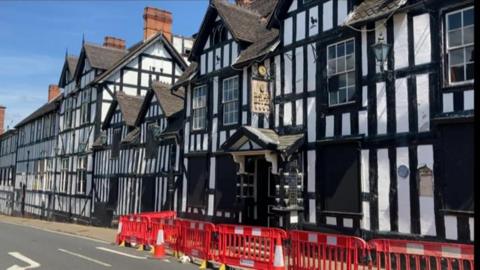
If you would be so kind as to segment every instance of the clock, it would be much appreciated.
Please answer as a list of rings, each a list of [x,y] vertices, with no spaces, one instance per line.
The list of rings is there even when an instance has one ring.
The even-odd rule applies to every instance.
[[[260,65],[258,68],[258,71],[259,75],[260,75],[264,77],[267,75],[267,70],[265,66],[264,65]]]

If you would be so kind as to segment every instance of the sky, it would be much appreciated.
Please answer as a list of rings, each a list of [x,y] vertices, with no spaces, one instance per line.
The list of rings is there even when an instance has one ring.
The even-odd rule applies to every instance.
[[[105,36],[109,35],[124,39],[129,46],[143,39],[143,10],[147,5],[171,11],[173,15],[173,30],[174,34],[190,36],[198,31],[208,4],[208,0],[159,0],[153,1],[119,0],[69,0],[45,1],[39,0],[31,1],[0,0],[0,105],[7,106],[5,125],[11,128],[17,123],[47,102],[48,85],[58,83],[66,52],[77,56],[80,52],[83,35],[86,41],[102,44]]]

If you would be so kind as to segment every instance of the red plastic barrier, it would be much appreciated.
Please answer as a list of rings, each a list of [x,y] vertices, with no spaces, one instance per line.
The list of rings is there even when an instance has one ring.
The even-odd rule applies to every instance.
[[[191,220],[180,220],[181,230],[181,240],[180,249],[185,255],[194,257],[208,261],[216,259],[218,256],[218,242],[213,240],[213,236],[216,232],[216,228],[214,224],[206,222],[197,221]]]
[[[320,269],[324,270],[337,269],[355,270],[360,269],[371,269],[371,264],[367,262],[369,251],[369,246],[364,240],[356,237],[348,236],[305,231],[294,230],[289,232],[290,246],[288,260],[288,270],[313,270]]]
[[[180,251],[181,238],[180,237],[180,220],[171,218],[157,218],[152,220],[150,224],[149,236],[148,241],[150,245],[154,245],[155,243],[160,229],[163,229],[164,237],[164,242],[165,248],[169,249],[174,252]]]
[[[429,270],[457,269],[460,270],[474,270],[474,246],[472,245],[415,241],[403,240],[381,239],[375,239],[368,242],[375,251],[374,255],[374,263],[377,269],[394,270],[414,270],[424,269]]]
[[[125,242],[139,244],[143,245],[147,244],[148,236],[148,219],[144,217],[136,215],[130,215],[128,216],[124,216],[120,217],[119,226],[119,232],[117,236],[117,243]]]
[[[217,228],[219,235],[219,247],[220,251],[219,258],[220,262],[229,266],[254,269],[261,269],[270,270],[285,269],[284,262],[284,252],[282,246],[283,241],[287,236],[286,232],[280,229],[273,228],[227,225],[218,225]]]
[[[174,211],[164,211],[160,212],[145,212],[138,214],[138,215],[152,219],[156,219],[161,218],[159,219],[172,218],[176,218],[176,212]]]

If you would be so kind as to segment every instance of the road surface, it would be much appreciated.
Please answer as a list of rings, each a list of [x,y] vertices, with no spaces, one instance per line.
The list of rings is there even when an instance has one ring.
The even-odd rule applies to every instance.
[[[168,270],[189,270],[198,269],[198,266],[191,264],[182,264],[177,262],[174,258],[168,257],[164,260],[157,260],[149,259],[150,253],[138,251],[132,248],[123,248],[115,246],[109,243],[97,240],[60,233],[52,232],[21,225],[17,225],[5,223],[0,220],[0,270],[44,269],[47,270],[92,270],[96,269],[105,270],[159,270],[163,269]]]

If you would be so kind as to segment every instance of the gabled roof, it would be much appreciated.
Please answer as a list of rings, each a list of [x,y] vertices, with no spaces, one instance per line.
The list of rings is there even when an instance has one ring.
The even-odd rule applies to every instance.
[[[189,66],[187,68],[177,80],[171,88],[174,89],[176,89],[189,81],[192,77],[192,76],[196,74],[198,70],[198,63],[196,62],[191,62]]]
[[[109,66],[108,70],[104,72],[94,80],[94,83],[101,83],[106,79],[112,74],[130,62],[147,48],[151,45],[160,40],[164,44],[166,49],[172,56],[180,65],[181,69],[184,70],[187,66],[186,62],[176,49],[173,46],[169,40],[160,32],[148,39],[137,43],[129,48],[128,52],[118,59],[116,62]]]
[[[170,90],[171,85],[166,84],[156,81],[152,83],[152,88],[163,112],[166,117],[169,117],[183,109],[184,105],[184,90],[182,89],[175,91]]]
[[[101,45],[90,43],[84,43],[80,54],[78,63],[75,72],[75,77],[81,73],[85,62],[87,58],[92,68],[103,70],[107,70],[128,52],[126,49],[121,49],[101,46]]]
[[[49,113],[53,112],[58,109],[60,105],[60,101],[63,97],[63,94],[60,94],[60,95],[43,105],[31,114],[18,123],[15,127],[16,128],[20,127],[29,123]]]
[[[190,55],[189,60],[193,61],[195,57],[195,52],[201,49],[206,40],[205,36],[210,34],[208,25],[209,26],[214,23],[216,17],[219,16],[234,38],[237,42],[254,43],[262,39],[270,30],[266,28],[266,14],[272,14],[276,4],[274,3],[253,4],[249,7],[244,7],[222,0],[212,0],[207,11],[202,23]],[[267,2],[269,1],[257,0],[257,2]],[[273,3],[277,1],[272,0]]]
[[[60,77],[58,85],[61,87],[65,87],[64,82],[68,80],[68,81],[72,79],[73,78],[65,78],[67,70],[69,72],[71,77],[72,77],[76,69],[76,65],[77,67],[79,56],[69,55],[67,56],[66,56]]]
[[[357,6],[348,16],[344,24],[350,25],[365,21],[383,17],[390,14],[407,3],[408,0],[365,0]]]
[[[139,114],[144,98],[143,96],[131,96],[119,91],[115,95],[115,97],[109,108],[104,122],[102,127],[105,129],[109,126],[111,120],[116,110],[117,105],[118,105],[124,121],[125,125],[133,127]]]
[[[256,150],[268,150],[277,151],[286,157],[298,149],[304,143],[304,134],[284,135],[279,135],[275,130],[269,129],[257,128],[249,126],[242,126],[222,144],[221,148],[227,152],[231,152],[242,151],[242,146],[246,144],[250,144],[258,146]]]

